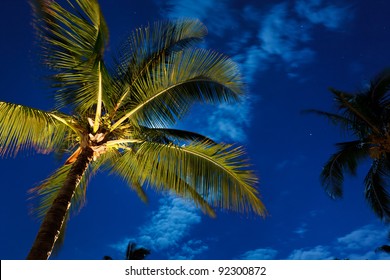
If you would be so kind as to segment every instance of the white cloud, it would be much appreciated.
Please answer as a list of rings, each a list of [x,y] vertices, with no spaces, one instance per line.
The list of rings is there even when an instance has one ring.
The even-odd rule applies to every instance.
[[[186,242],[183,240],[188,236],[190,231],[193,226],[201,222],[201,216],[199,211],[194,204],[186,201],[173,195],[168,195],[160,199],[160,205],[157,211],[153,212],[150,220],[140,227],[138,235],[134,237],[125,238],[121,241],[110,246],[123,253],[129,241],[133,241],[140,245],[153,251],[165,254],[169,258],[172,251],[177,252],[181,247],[180,255],[183,259],[188,253],[187,258],[192,258],[196,255],[206,250],[207,246],[199,241],[193,240]]]
[[[186,236],[193,225],[200,223],[201,217],[197,208],[193,204],[172,195],[168,195],[160,200],[160,206],[157,212],[153,213],[149,223],[139,229],[140,234],[138,239],[140,243],[155,250],[163,250],[173,246],[177,246],[179,241],[181,241],[185,235]]]
[[[279,58],[290,66],[294,67],[311,62],[314,57],[314,51],[308,48],[303,46],[303,44],[311,39],[308,27],[294,19],[291,14],[286,3],[282,3],[274,6],[262,21],[258,35],[262,50],[267,53],[270,58],[274,57]]]
[[[366,225],[347,234],[336,239],[332,244],[324,245],[319,245],[313,248],[298,249],[293,251],[287,259],[299,259],[308,260],[315,259],[319,260],[324,259],[332,259],[336,258],[343,259],[353,259],[357,260],[374,259],[390,259],[390,255],[379,252],[375,252],[375,249],[380,246],[388,243],[387,237],[388,233],[388,230],[376,225]]]
[[[240,142],[246,142],[246,134],[244,130],[245,127],[249,127],[251,119],[250,114],[252,101],[247,95],[238,103],[233,105],[229,104],[222,104],[218,105],[216,109],[214,109],[207,119],[207,125],[205,129],[205,134],[209,136],[213,139],[218,140]]]
[[[278,253],[279,252],[275,250],[270,248],[265,248],[267,249],[261,249],[251,250],[246,252],[238,257],[238,259],[247,260],[270,260],[275,259]]]
[[[262,72],[269,68],[269,59],[266,52],[261,49],[260,45],[252,45],[245,48],[241,47],[241,51],[233,57],[233,60],[240,64],[241,71],[243,75],[245,82],[249,84],[253,84],[256,79],[256,75],[260,76]]]
[[[337,239],[338,244],[345,250],[345,249],[349,250],[374,249],[382,244],[386,239],[387,235],[387,231],[380,229],[373,225],[367,225],[348,234],[344,236]]]
[[[178,260],[190,260],[196,258],[196,256],[208,250],[208,247],[203,241],[199,240],[189,240],[189,241],[182,245],[181,246],[178,252],[170,256],[169,255],[169,259]]]
[[[297,2],[295,8],[297,13],[301,16],[307,19],[314,24],[320,24],[330,29],[336,29],[340,27],[351,15],[348,7],[344,7],[333,5],[325,5],[322,0],[301,0]]]
[[[328,247],[320,245],[310,249],[301,249],[295,250],[289,255],[288,259],[295,260],[322,260],[333,259],[331,252],[330,252]]]
[[[294,260],[325,260],[338,258],[339,259],[364,260],[390,260],[390,255],[383,252],[376,252],[376,248],[389,243],[388,236],[389,229],[385,228],[381,225],[366,225],[351,232],[341,237],[337,238],[332,242],[328,244],[296,249],[291,252],[287,257],[280,257],[282,258]],[[237,258],[241,259],[275,259],[279,252],[273,248],[257,249],[248,251]],[[294,231],[298,234],[304,234],[307,230],[307,224],[304,223]],[[310,215],[315,215],[318,213],[313,213]]]

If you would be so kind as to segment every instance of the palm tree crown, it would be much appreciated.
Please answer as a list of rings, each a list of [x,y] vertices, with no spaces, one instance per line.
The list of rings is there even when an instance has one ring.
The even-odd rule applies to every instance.
[[[150,250],[147,249],[143,247],[138,247],[136,243],[132,242],[129,242],[126,251],[125,260],[143,260],[151,253]],[[108,256],[104,256],[103,259],[106,260],[112,260],[112,257]]]
[[[365,189],[364,190],[366,199],[374,212],[381,219],[385,221],[389,221],[390,215],[390,194],[388,189],[388,185],[390,173],[390,70],[385,70],[372,80],[368,87],[364,90],[355,94],[348,93],[334,89],[330,89],[333,95],[339,111],[338,113],[331,113],[315,110],[310,110],[328,118],[356,138],[355,140],[336,144],[339,150],[329,158],[322,171],[321,176],[322,184],[329,195],[334,198],[342,197],[343,191],[342,187],[345,173],[355,174],[357,165],[365,159],[370,159],[372,163],[364,180]]]
[[[104,55],[108,40],[108,30],[98,2],[94,0],[81,0],[67,1],[62,5],[50,0],[36,0],[32,2],[35,18],[34,23],[42,46],[43,62],[53,71],[52,86],[55,90],[56,108],[52,111],[45,111],[7,102],[0,102],[0,154],[4,156],[17,154],[21,149],[31,148],[43,153],[55,152],[61,154],[70,153],[65,163],[32,191],[41,198],[37,211],[44,219],[28,258],[48,258],[57,239],[62,237],[70,208],[80,207],[85,198],[85,192],[90,176],[103,167],[123,178],[142,200],[147,200],[144,188],[149,186],[161,191],[173,191],[178,195],[192,200],[207,214],[215,216],[213,206],[240,211],[251,211],[264,216],[265,210],[256,190],[257,178],[248,164],[242,147],[216,142],[197,133],[170,128],[187,113],[193,103],[237,102],[242,94],[243,84],[236,64],[225,56],[209,50],[195,48],[195,44],[201,41],[207,32],[205,26],[197,20],[164,21],[135,30],[124,43],[110,68],[106,63]]]

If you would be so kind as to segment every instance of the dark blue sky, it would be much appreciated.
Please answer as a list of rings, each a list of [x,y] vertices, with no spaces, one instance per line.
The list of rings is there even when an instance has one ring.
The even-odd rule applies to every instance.
[[[319,177],[323,164],[335,150],[334,143],[351,139],[322,117],[302,114],[301,110],[315,108],[330,111],[334,109],[331,94],[326,90],[329,86],[348,91],[356,91],[365,87],[370,78],[388,65],[388,56],[390,45],[390,21],[388,15],[390,8],[388,1],[298,0],[263,1],[233,0],[182,0],[102,1],[101,5],[109,27],[111,37],[108,58],[125,35],[135,28],[160,19],[183,17],[196,17],[203,21],[210,31],[203,46],[225,53],[239,63],[247,83],[247,96],[240,105],[222,105],[211,107],[195,107],[191,115],[181,123],[181,127],[205,134],[217,140],[244,144],[260,179],[260,192],[270,215],[264,219],[230,212],[219,212],[216,220],[205,216],[191,204],[167,194],[158,194],[149,189],[150,201],[148,205],[143,204],[118,178],[102,173],[92,179],[87,192],[87,204],[69,223],[64,247],[54,259],[101,259],[105,254],[117,259],[122,259],[129,239],[152,250],[149,259],[328,259],[336,258],[367,259],[390,258],[374,252],[376,247],[387,242],[388,229],[378,221],[365,201],[363,191],[363,179],[369,163],[360,167],[357,178],[346,177],[344,199],[332,201],[321,188]],[[25,1],[4,0],[0,12],[0,53],[2,65],[0,69],[0,100],[22,104],[42,109],[50,109],[53,105],[36,56],[37,48],[34,42],[30,8]],[[60,165],[53,157],[27,152],[13,158],[1,159],[0,238],[0,259],[24,259],[39,229],[39,222],[29,213],[28,189],[38,184]]]

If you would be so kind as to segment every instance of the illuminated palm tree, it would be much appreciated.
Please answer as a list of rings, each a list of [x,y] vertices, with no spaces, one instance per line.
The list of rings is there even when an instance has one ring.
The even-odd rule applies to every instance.
[[[150,186],[160,191],[171,191],[184,198],[193,200],[205,213],[214,216],[213,206],[240,211],[251,211],[264,216],[265,210],[256,190],[257,178],[249,166],[242,148],[224,143],[216,143],[206,137],[196,133],[169,128],[185,115],[193,103],[237,102],[241,97],[243,86],[237,66],[227,57],[210,50],[198,49],[194,47],[207,33],[204,25],[196,20],[183,20],[161,22],[138,29],[124,43],[111,67],[107,66],[104,55],[108,39],[108,30],[97,0],[73,0],[61,5],[51,0],[36,0],[32,4],[35,16],[35,26],[42,46],[44,63],[53,71],[52,85],[56,90],[56,106],[54,111],[45,111],[6,102],[0,102],[0,152],[3,156],[12,155],[27,147],[43,153],[53,152],[70,154],[62,166],[33,191],[41,199],[36,211],[44,219],[27,259],[47,259],[50,255],[57,238],[63,234],[70,208],[82,206],[89,177],[102,167],[123,178],[142,200],[147,200],[143,187]]]
[[[371,159],[371,165],[364,180],[364,191],[366,199],[374,212],[381,219],[388,222],[390,217],[390,195],[389,191],[390,167],[390,70],[385,70],[374,79],[367,88],[355,94],[343,92],[335,89],[331,89],[337,106],[339,111],[336,113],[331,113],[315,110],[311,111],[327,117],[336,124],[340,125],[342,129],[354,137],[356,140],[336,144],[339,150],[330,157],[323,169],[321,174],[322,184],[329,195],[333,198],[338,198],[342,197],[344,176],[345,173],[355,174],[358,164],[367,159]]]

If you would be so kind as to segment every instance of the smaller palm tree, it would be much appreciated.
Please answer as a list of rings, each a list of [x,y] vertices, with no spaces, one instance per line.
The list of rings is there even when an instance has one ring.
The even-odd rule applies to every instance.
[[[364,191],[366,199],[374,212],[381,220],[389,222],[390,216],[390,195],[389,191],[390,167],[390,69],[383,71],[375,78],[370,83],[368,87],[360,92],[353,94],[331,88],[330,90],[334,97],[334,100],[338,108],[338,113],[332,113],[316,110],[309,110],[326,117],[336,124],[340,126],[342,130],[353,136],[355,139],[347,142],[337,143],[338,150],[329,159],[323,168],[321,175],[321,182],[327,193],[333,198],[340,198],[343,194],[343,186],[344,176],[346,173],[355,174],[358,164],[367,159],[371,159],[371,165],[364,180]]]
[[[150,254],[150,250],[146,249],[142,247],[137,247],[137,244],[135,243],[129,242],[126,252],[126,260],[141,260],[145,259],[146,256]]]
[[[379,247],[376,249],[376,252],[383,252],[389,254],[390,254],[390,245],[383,245]]]
[[[390,254],[390,244],[389,246],[390,242],[390,232],[389,230],[388,237],[388,242],[389,244],[385,245],[387,244],[381,246],[377,248],[376,248],[375,252],[377,253],[379,252],[383,252],[389,254]]]
[[[142,260],[146,258],[146,256],[150,254],[150,250],[146,249],[142,247],[137,247],[137,244],[132,242],[129,242],[126,252],[125,260]],[[106,260],[113,260],[112,257],[108,256],[104,256],[103,259]]]

